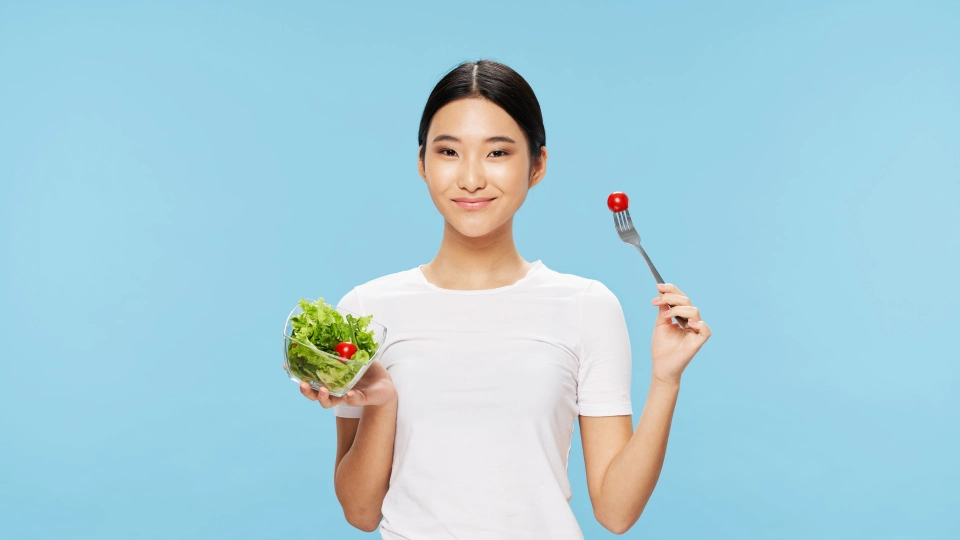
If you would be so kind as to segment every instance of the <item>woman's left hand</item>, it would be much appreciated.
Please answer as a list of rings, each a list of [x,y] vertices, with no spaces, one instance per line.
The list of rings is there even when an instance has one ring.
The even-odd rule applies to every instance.
[[[653,377],[666,383],[679,384],[683,371],[711,334],[709,326],[701,320],[699,310],[691,304],[690,299],[686,296],[674,284],[657,284],[659,296],[651,302],[660,307],[654,329],[651,345],[652,353]],[[671,319],[676,316],[687,318],[687,330],[682,329]]]

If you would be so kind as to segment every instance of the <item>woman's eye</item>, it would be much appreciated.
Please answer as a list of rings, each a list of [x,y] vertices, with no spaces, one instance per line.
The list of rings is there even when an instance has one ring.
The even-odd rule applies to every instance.
[[[447,156],[451,156],[456,154],[456,152],[451,149],[442,149],[441,148],[440,153]],[[446,152],[450,152],[449,154]]]
[[[506,155],[506,152],[501,150],[495,150],[490,153],[493,154],[499,153],[502,155]],[[498,157],[500,156],[496,156],[494,157]]]

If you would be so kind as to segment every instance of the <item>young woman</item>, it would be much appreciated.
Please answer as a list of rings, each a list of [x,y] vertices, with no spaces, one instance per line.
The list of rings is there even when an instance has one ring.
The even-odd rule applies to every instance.
[[[515,247],[512,231],[513,216],[546,172],[545,130],[538,101],[528,83],[508,66],[488,60],[460,64],[440,80],[426,102],[419,130],[418,171],[444,221],[444,233],[437,256],[427,264],[372,280],[349,291],[337,305],[358,313],[371,314],[390,330],[381,356],[347,395],[338,399],[301,385],[303,395],[335,411],[338,441],[334,487],[348,523],[364,531],[380,530],[385,539],[583,539],[572,509],[567,467],[574,422],[579,418],[590,500],[597,520],[610,531],[623,534],[639,519],[659,477],[683,370],[712,333],[688,297],[672,284],[660,285],[652,303],[660,308],[653,331],[651,384],[636,432],[633,428],[630,389],[632,360],[626,324],[619,300],[599,281],[554,271],[539,261],[524,261]],[[671,317],[687,317],[689,329],[682,330]]]

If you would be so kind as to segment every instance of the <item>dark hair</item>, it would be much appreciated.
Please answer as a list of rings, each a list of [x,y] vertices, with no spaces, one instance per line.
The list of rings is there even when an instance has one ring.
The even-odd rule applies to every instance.
[[[541,156],[541,146],[545,146],[545,130],[539,103],[532,89],[525,79],[507,65],[491,60],[481,59],[476,62],[463,62],[446,74],[436,85],[427,100],[419,126],[418,141],[421,161],[425,158],[427,132],[431,121],[436,112],[449,102],[468,97],[480,97],[488,99],[502,108],[516,121],[525,134],[529,145],[531,160],[535,162]]]

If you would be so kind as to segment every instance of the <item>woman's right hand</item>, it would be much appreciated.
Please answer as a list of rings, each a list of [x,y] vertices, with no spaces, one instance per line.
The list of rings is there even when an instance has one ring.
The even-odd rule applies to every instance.
[[[325,408],[330,408],[341,403],[352,406],[373,406],[382,405],[396,399],[396,391],[389,373],[379,360],[372,362],[356,385],[345,395],[341,397],[330,396],[329,390],[323,386],[318,392],[314,390],[305,382],[300,382],[300,390],[303,395],[312,401],[317,401]]]

